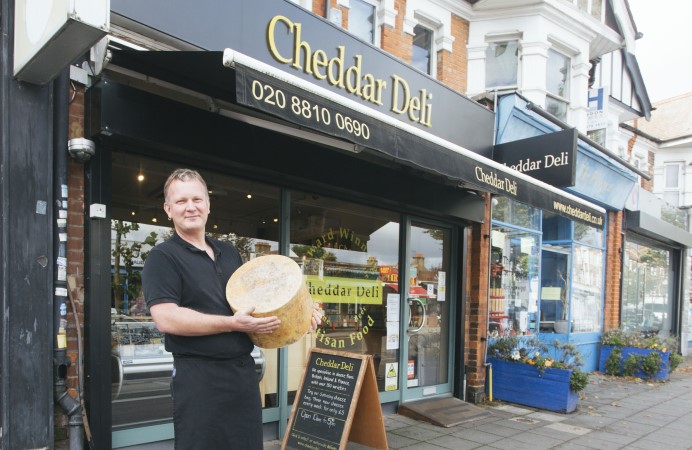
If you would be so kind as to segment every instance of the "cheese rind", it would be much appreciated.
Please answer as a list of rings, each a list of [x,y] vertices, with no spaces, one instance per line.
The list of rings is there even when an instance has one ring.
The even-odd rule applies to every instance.
[[[229,280],[226,287],[226,297],[233,312],[254,307],[253,317],[264,317],[277,316],[281,321],[280,327],[271,334],[248,334],[254,344],[262,348],[278,348],[295,342],[308,332],[310,328],[313,310],[313,303],[304,280],[301,269],[296,262],[286,256],[276,255],[267,255],[253,259],[236,270]]]

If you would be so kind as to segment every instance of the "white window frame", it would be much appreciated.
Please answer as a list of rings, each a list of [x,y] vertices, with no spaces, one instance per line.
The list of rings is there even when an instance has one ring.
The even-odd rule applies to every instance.
[[[521,84],[521,78],[522,72],[521,68],[522,54],[522,43],[523,33],[516,31],[505,33],[495,33],[486,35],[485,41],[488,46],[501,42],[516,41],[517,45],[517,51],[516,84],[512,85],[505,85],[489,87],[488,83],[487,62],[487,47],[484,53],[484,61],[485,75],[484,86],[485,90],[517,89]]]
[[[376,0],[359,0],[365,3],[372,5],[374,8],[373,40],[370,44],[380,47],[381,39],[381,26],[383,23],[383,18],[387,16],[384,12],[386,1]],[[347,9],[351,8],[350,0],[338,0],[337,4]]]
[[[436,43],[436,38],[437,36],[436,29],[430,26],[424,21],[419,21],[416,25],[424,28],[430,31],[432,35],[431,37],[430,54],[429,72],[427,74],[433,78],[437,78],[437,55],[438,49]],[[414,28],[415,31],[415,25]]]
[[[669,161],[664,163],[663,168],[663,200],[669,203],[668,199],[668,195],[675,194],[677,201],[671,205],[673,206],[680,207],[680,201],[684,183],[684,162],[680,161]],[[673,166],[677,166],[677,186],[669,186],[668,168]]]

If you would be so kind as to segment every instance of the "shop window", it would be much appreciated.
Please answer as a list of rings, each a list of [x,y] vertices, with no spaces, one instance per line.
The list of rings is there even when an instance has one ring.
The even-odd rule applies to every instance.
[[[399,223],[397,214],[313,194],[293,192],[291,198],[290,253],[301,265],[311,296],[324,312],[324,321],[313,335],[313,345],[323,348],[373,355],[380,391],[398,389],[398,385],[385,385],[385,369],[393,367],[398,371],[399,363],[399,308],[403,299],[399,295]],[[294,359],[299,366],[288,374],[289,393],[294,393],[301,379],[307,348],[294,348],[295,344],[289,350],[289,361]]]
[[[546,110],[561,120],[566,120],[569,102],[570,74],[570,58],[552,49],[548,49],[546,84],[547,97],[546,95]]]
[[[486,49],[486,58],[485,62],[486,74],[486,88],[491,89],[493,88],[517,86],[518,82],[517,76],[518,72],[518,48],[519,50],[518,41],[514,40],[509,41],[493,42],[489,43]]]
[[[517,202],[512,200],[507,197],[498,196],[494,196],[492,200],[492,220],[501,222],[523,228],[535,230],[540,230],[540,209],[529,206],[523,203]]]
[[[374,44],[375,40],[376,14],[376,5],[370,1],[362,0],[349,0],[348,23],[348,31],[355,36],[369,43]]]
[[[672,276],[672,255],[670,250],[643,244],[628,238],[625,244],[625,253],[623,263],[622,322],[625,327],[637,328],[650,333],[668,333],[673,329],[674,285]]]
[[[604,230],[570,220],[552,213],[543,212],[543,244],[541,258],[540,330],[544,332],[568,333],[587,332],[596,332],[601,329],[602,315],[604,255]]]
[[[574,240],[581,243],[597,247],[604,247],[604,233],[603,229],[579,222],[574,222]]]
[[[489,334],[493,336],[510,335],[510,336],[535,334],[537,332],[539,255],[538,234],[520,230],[494,224],[491,231],[491,247],[489,323]]]
[[[172,223],[167,221],[163,206],[162,187],[169,174],[179,166],[131,154],[114,152],[112,160],[111,255],[112,290],[111,307],[112,336],[111,355],[113,379],[112,386],[112,426],[114,431],[138,426],[164,424],[172,421],[172,403],[169,384],[172,371],[172,355],[164,349],[164,335],[157,330],[146,306],[141,287],[141,272],[146,258],[153,245],[169,238],[173,233]],[[217,239],[232,242],[246,261],[262,254],[278,253],[279,221],[279,190],[269,186],[211,172],[199,170],[207,183],[212,207],[207,224],[207,235]],[[260,385],[264,407],[276,406],[277,378],[277,351],[256,348],[253,355],[258,363],[258,373],[263,373]]]
[[[542,223],[543,237],[543,242],[554,242],[567,241],[572,239],[572,221],[556,214],[544,211]]]
[[[412,56],[412,66],[417,69],[429,75],[434,75],[434,50],[433,46],[434,40],[434,33],[431,29],[421,25],[415,25],[414,30]]]
[[[571,325],[571,332],[593,332],[600,331],[602,318],[603,278],[604,263],[603,250],[579,245],[574,245],[574,260],[572,288],[570,321]]]

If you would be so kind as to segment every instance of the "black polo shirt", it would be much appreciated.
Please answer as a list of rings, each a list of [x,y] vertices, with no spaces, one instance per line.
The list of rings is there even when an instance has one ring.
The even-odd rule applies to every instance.
[[[147,257],[142,274],[143,291],[148,308],[157,304],[169,302],[204,313],[229,316],[233,314],[226,299],[225,287],[232,273],[243,263],[237,249],[229,243],[207,239],[216,256],[216,261],[212,260],[205,251],[190,244],[174,233],[170,239],[154,247]],[[252,351],[253,346],[248,336],[240,331],[203,336],[183,336],[166,334],[165,349],[177,356],[197,356],[213,358],[233,358]]]

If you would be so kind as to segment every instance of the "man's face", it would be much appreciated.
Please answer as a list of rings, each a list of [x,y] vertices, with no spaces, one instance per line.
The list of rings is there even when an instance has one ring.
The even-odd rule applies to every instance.
[[[172,220],[176,230],[180,233],[185,234],[204,231],[210,208],[208,194],[200,180],[192,179],[185,181],[175,180],[169,185],[167,197],[164,204],[164,209]]]

